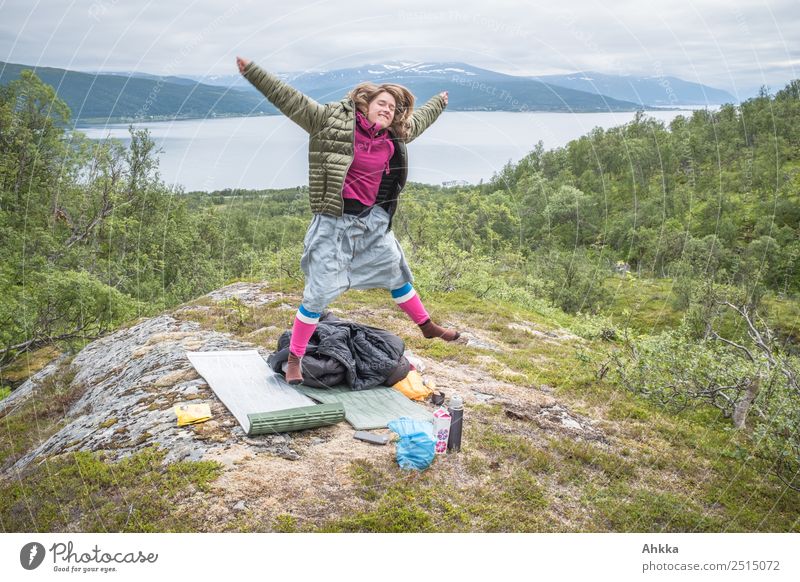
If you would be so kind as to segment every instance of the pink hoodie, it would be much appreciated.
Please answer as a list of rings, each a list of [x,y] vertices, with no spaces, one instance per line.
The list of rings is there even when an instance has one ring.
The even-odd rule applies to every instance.
[[[381,127],[379,123],[372,123],[358,110],[356,116],[355,143],[354,157],[344,181],[342,194],[343,198],[352,198],[368,206],[375,204],[383,172],[389,174],[389,161],[394,152],[394,146],[386,130],[378,134]]]

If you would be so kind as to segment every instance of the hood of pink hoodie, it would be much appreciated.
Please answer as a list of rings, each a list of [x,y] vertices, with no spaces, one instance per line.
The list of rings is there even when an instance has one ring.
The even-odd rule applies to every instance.
[[[388,140],[388,131],[384,131],[379,136],[378,134],[383,128],[381,127],[380,122],[371,123],[362,112],[357,110],[356,115],[358,126],[364,130],[370,138],[369,148],[371,148],[372,143],[375,139],[382,140]]]

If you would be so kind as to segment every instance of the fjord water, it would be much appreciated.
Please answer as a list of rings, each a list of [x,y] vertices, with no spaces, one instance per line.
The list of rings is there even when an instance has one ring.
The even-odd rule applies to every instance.
[[[307,184],[307,135],[284,116],[264,116],[156,122],[133,124],[137,128],[147,128],[160,149],[160,174],[167,184],[181,185],[185,191],[209,191],[231,188],[257,189],[294,187]],[[422,136],[409,145],[410,164],[409,181],[433,184],[458,180],[474,183],[489,179],[509,161],[517,161],[531,151],[540,139],[546,149],[559,147],[597,127],[610,128],[633,120],[634,112],[613,113],[479,112],[445,112]],[[93,139],[116,138],[128,143],[128,124],[82,126],[77,128]],[[646,113],[667,124],[678,115],[691,115],[690,111],[663,110]]]

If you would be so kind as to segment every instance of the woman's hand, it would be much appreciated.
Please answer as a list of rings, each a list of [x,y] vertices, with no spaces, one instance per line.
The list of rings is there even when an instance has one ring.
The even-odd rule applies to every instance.
[[[237,56],[236,61],[240,74],[244,74],[245,69],[249,64],[251,61],[247,59]]]
[[[448,103],[448,93],[449,92],[445,91],[438,94],[443,98],[445,105],[445,107]]]

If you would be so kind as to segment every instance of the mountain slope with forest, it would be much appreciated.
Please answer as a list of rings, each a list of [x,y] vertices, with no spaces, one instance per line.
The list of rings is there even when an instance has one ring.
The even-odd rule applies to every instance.
[[[31,67],[24,65],[0,62],[0,85],[5,85],[18,78],[23,70],[34,70],[42,80],[56,89],[56,95],[70,107],[73,122],[80,123],[132,120],[199,118],[277,112],[271,105],[265,103],[261,96],[250,92],[232,91],[219,87],[192,82],[177,78],[169,78],[110,75],[98,75],[47,67]]]

